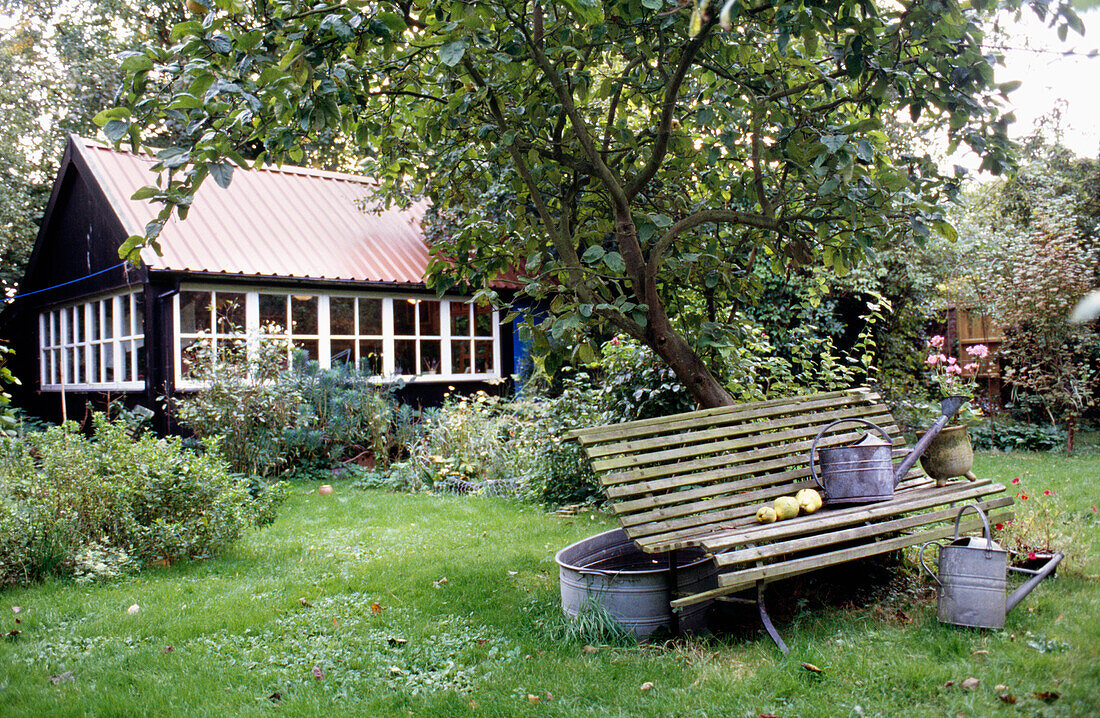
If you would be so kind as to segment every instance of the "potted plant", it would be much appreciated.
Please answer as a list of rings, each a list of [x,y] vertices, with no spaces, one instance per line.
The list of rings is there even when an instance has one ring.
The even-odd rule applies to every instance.
[[[973,461],[973,451],[970,441],[967,424],[977,416],[973,408],[968,405],[955,415],[948,426],[944,427],[927,448],[920,459],[921,465],[927,475],[935,480],[937,485],[942,486],[952,477],[963,476],[971,480],[976,478],[971,472]],[[989,355],[988,348],[982,343],[965,348],[968,359],[967,363],[961,364],[958,359],[944,354],[944,338],[936,334],[927,343],[928,355],[924,361],[931,373],[931,380],[941,397],[962,396],[972,399],[976,388],[976,376],[980,361]]]

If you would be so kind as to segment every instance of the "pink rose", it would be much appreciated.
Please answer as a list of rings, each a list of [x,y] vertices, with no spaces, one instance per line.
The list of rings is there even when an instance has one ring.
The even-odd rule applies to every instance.
[[[941,335],[935,335],[926,343],[930,347],[942,347],[944,343],[944,337]]]
[[[966,348],[966,351],[971,357],[984,358],[989,355],[989,350],[987,346],[983,344],[979,344]]]

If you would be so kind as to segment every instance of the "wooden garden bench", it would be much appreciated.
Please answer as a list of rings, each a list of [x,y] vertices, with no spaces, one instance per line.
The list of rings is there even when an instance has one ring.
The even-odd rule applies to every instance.
[[[817,488],[808,465],[808,453],[819,430],[837,419],[860,418],[881,426],[892,438],[895,465],[907,452],[896,422],[877,394],[862,388],[724,407],[574,431],[569,436],[578,440],[596,471],[624,531],[644,553],[668,553],[670,570],[675,571],[677,549],[701,547],[718,566],[717,588],[692,595],[676,595],[671,606],[676,609],[713,599],[756,603],[765,629],[784,653],[788,650],[765,612],[764,587],[771,582],[860,558],[891,552],[951,535],[958,504],[976,501],[987,513],[1013,503],[1001,484],[957,479],[940,488],[915,468],[904,477],[890,500],[866,504],[825,507],[813,514],[769,524],[757,524],[754,514],[760,505],[803,488]],[[854,423],[842,425],[820,439],[819,448],[853,443],[867,428]],[[977,527],[977,517],[962,521],[963,531]],[[737,598],[732,595],[755,589],[755,598]]]

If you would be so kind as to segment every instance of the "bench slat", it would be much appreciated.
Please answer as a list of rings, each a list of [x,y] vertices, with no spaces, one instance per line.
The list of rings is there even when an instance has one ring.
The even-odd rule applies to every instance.
[[[722,417],[728,417],[735,421],[743,421],[756,415],[760,411],[774,407],[794,405],[808,405],[814,402],[827,402],[833,399],[843,398],[847,401],[862,400],[872,396],[877,402],[878,395],[865,388],[847,390],[762,401],[686,412],[672,417],[660,417],[575,430],[566,434],[567,439],[576,439],[584,446],[668,431],[668,427],[685,427],[701,420],[716,420]]]
[[[717,554],[714,558],[716,564],[720,566],[730,566],[794,553],[823,546],[855,540],[873,535],[889,533],[947,520],[953,520],[958,512],[956,506],[925,513],[920,513],[873,524],[819,534]],[[1013,505],[1012,497],[1001,497],[985,501],[979,504],[987,513],[992,509]]]
[[[741,572],[719,575],[719,588],[676,599],[669,604],[674,610],[742,591],[755,586],[758,581],[770,582],[853,560],[889,552],[935,540],[954,536],[954,524],[916,534],[908,534],[891,539],[874,542],[858,547],[819,554],[790,562],[765,565]],[[973,517],[962,520],[959,530],[969,532],[981,527],[980,519]],[[989,518],[999,520],[1005,517],[998,515]]]
[[[751,422],[744,422],[726,417],[720,422],[707,422],[702,429],[698,424],[678,430],[674,433],[668,433],[641,440],[630,440],[591,446],[585,449],[588,456],[594,460],[609,456],[639,453],[669,447],[727,438],[747,434],[761,434],[765,432],[809,424],[820,426],[835,420],[849,418],[867,418],[873,415],[889,414],[889,409],[882,403],[844,406],[838,409]],[[888,421],[893,422],[893,418],[887,415]],[[677,427],[669,426],[670,431]]]
[[[750,451],[757,447],[762,448],[786,443],[799,438],[815,437],[820,431],[820,424],[813,424],[812,416],[810,421],[803,422],[808,425],[798,428],[776,425],[774,432],[752,424],[729,428],[724,433],[725,439],[691,443],[681,440],[676,447],[657,451],[627,453],[591,461],[593,470],[601,472],[608,472],[624,468],[683,461],[687,458],[739,451]],[[877,423],[894,421],[885,407],[868,407],[877,410],[859,417]],[[831,434],[820,441],[821,446],[835,445],[836,441]],[[891,433],[891,437],[903,443],[899,435]],[[862,435],[864,431],[859,431],[856,435]],[[853,433],[850,428],[846,435]]]
[[[731,478],[736,475],[746,475],[746,470],[737,468],[754,466],[743,462],[782,457],[798,457],[784,459],[772,465],[777,468],[805,463],[813,443],[813,439],[808,439],[734,454],[725,454],[682,462],[649,467],[621,473],[602,475],[600,480],[610,498],[677,488],[699,483],[704,479],[695,472],[726,467],[735,473],[722,473],[719,478]],[[818,443],[819,449],[850,443],[859,437],[861,433],[836,434]],[[631,484],[620,488],[617,484]]]

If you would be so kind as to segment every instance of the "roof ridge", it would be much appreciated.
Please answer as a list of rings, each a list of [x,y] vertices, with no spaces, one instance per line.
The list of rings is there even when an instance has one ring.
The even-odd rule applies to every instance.
[[[375,178],[368,176],[338,171],[318,169],[286,164],[280,165],[266,164],[260,167],[252,166],[245,171],[267,172],[309,176],[332,180],[347,181],[378,188],[382,184]],[[138,158],[151,162],[155,162],[156,158],[144,151],[135,152],[119,149],[98,140],[71,134],[74,142],[85,148],[129,155]]]

